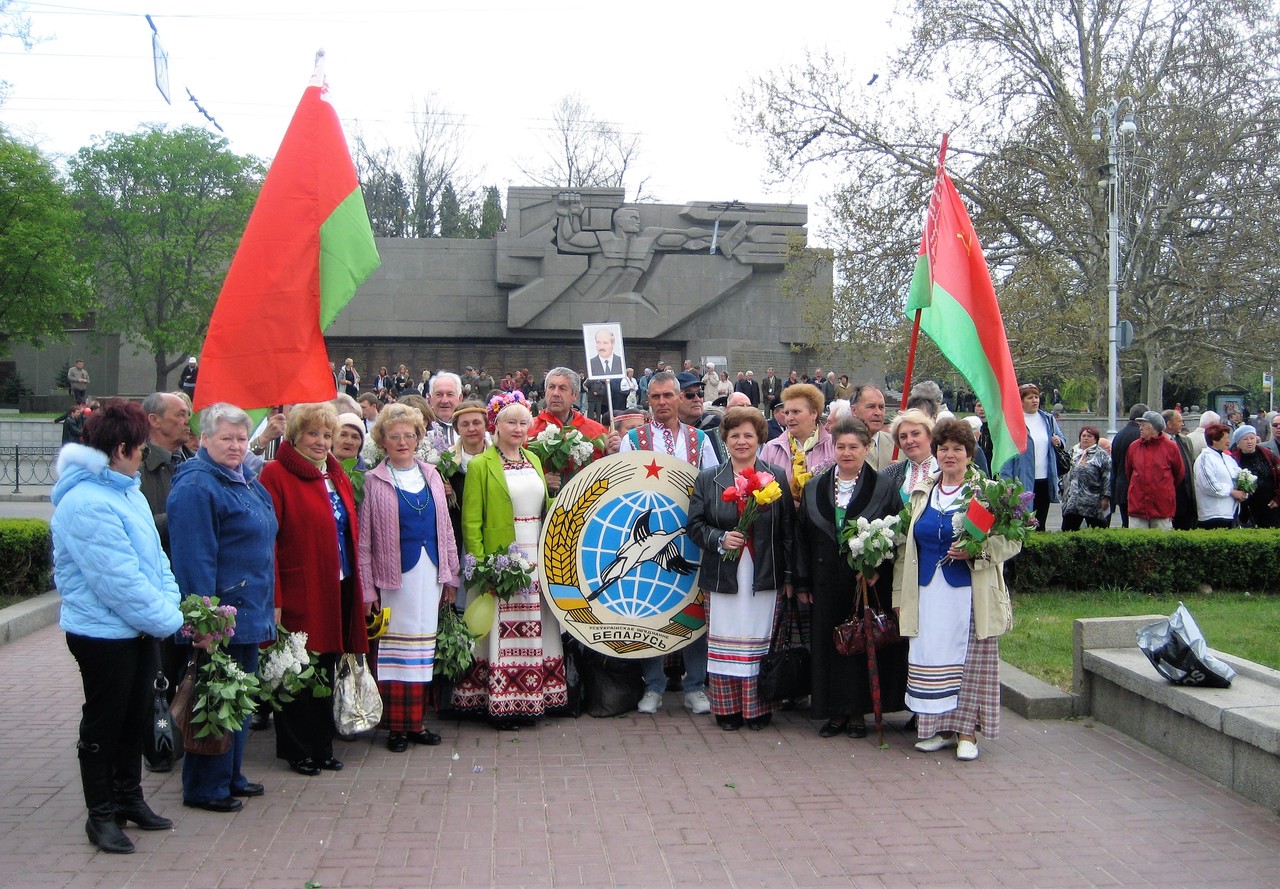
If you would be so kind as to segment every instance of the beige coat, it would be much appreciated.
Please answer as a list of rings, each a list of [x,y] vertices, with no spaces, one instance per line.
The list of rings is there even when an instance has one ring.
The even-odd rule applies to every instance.
[[[971,563],[975,635],[980,639],[999,636],[1012,629],[1012,608],[1002,569],[1003,563],[1021,550],[1021,542],[1013,542],[994,534],[988,540],[982,556]],[[910,495],[912,523],[905,543],[899,550],[894,569],[893,604],[899,611],[900,632],[905,638],[919,635],[919,563],[914,535],[915,522],[923,512],[938,476],[934,475],[919,483]]]

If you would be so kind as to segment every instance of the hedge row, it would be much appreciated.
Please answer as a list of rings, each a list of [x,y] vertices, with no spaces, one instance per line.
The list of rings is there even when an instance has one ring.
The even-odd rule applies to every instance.
[[[0,519],[0,595],[39,595],[51,588],[52,562],[51,532],[49,522],[41,519]]]
[[[1204,531],[1162,531],[1127,529],[1096,529],[1077,532],[1034,534],[1024,543],[1023,551],[1006,565],[1006,579],[1013,592],[1032,593],[1046,588],[1091,589],[1115,586],[1150,593],[1193,593],[1207,586],[1216,591],[1280,592],[1280,530],[1243,529]]]

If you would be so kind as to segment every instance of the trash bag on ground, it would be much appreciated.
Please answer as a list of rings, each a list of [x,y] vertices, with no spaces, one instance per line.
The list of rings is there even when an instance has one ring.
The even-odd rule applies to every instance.
[[[1186,686],[1217,688],[1229,688],[1237,671],[1210,653],[1205,638],[1189,611],[1182,602],[1170,617],[1142,627],[1137,632],[1138,645],[1159,673],[1173,683]]]
[[[590,716],[598,718],[616,716],[636,710],[644,689],[641,660],[609,657],[583,647],[577,666],[582,679],[583,696],[582,707]]]

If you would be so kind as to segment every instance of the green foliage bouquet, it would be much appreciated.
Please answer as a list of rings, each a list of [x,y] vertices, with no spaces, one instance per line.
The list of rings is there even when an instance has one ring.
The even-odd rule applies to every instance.
[[[256,675],[246,673],[225,650],[226,641],[234,636],[236,608],[222,605],[216,597],[188,595],[180,605],[185,621],[180,632],[198,642],[208,641],[209,661],[199,666],[195,684],[191,723],[196,729],[196,738],[210,737],[239,730],[256,709],[259,681]]]
[[[283,704],[293,701],[302,693],[309,692],[315,698],[329,697],[333,692],[317,668],[319,656],[306,648],[307,632],[287,632],[283,626],[277,625],[277,640],[261,653],[259,672],[261,699],[278,711]]]

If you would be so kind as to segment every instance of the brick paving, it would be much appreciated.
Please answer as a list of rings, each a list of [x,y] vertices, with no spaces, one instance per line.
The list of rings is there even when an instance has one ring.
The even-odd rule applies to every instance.
[[[820,739],[803,714],[784,714],[766,731],[723,734],[708,717],[690,717],[671,693],[658,715],[551,721],[517,734],[499,733],[477,723],[436,725],[446,744],[393,755],[384,748],[385,735],[337,746],[348,768],[311,779],[295,775],[276,760],[269,732],[252,737],[246,773],[269,789],[235,815],[220,815],[181,807],[179,775],[146,775],[149,802],[176,823],[172,832],[129,831],[139,851],[126,857],[97,853],[86,840],[74,745],[80,691],[75,667],[57,627],[49,627],[0,650],[0,887],[192,889],[487,886],[706,887],[1271,887],[1280,885],[1280,818],[1122,735],[1086,721],[1032,722],[1005,711],[1001,739],[985,743],[979,761],[959,764],[952,753],[918,755],[896,727],[887,733],[891,748],[880,751],[872,740]]]

